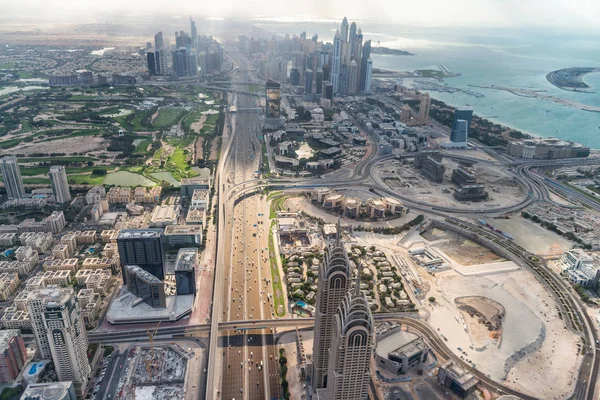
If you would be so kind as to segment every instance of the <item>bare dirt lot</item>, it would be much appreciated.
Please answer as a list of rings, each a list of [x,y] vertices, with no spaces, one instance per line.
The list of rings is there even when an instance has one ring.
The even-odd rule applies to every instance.
[[[512,175],[495,165],[479,163],[473,167],[478,183],[485,184],[489,196],[488,200],[476,203],[456,200],[453,195],[454,191],[459,186],[451,182],[452,171],[460,165],[454,161],[446,158],[441,162],[446,166],[443,183],[435,183],[423,175],[420,170],[414,167],[410,161],[405,164],[398,160],[389,160],[382,163],[373,168],[373,173],[384,181],[391,190],[401,190],[404,195],[418,197],[420,200],[431,204],[469,208],[474,206],[480,208],[505,206],[516,203],[524,198],[526,194],[518,184]]]
[[[21,145],[11,149],[11,152],[25,154],[39,153],[41,148],[46,153],[61,153],[65,154],[86,153],[107,148],[108,144],[106,144],[104,139],[97,137],[88,137],[83,138],[77,137],[61,139],[40,143],[34,143]]]
[[[507,260],[486,248],[462,236],[435,228],[434,228],[423,233],[422,236],[429,241],[435,241],[442,240],[435,247],[441,250],[459,264],[466,266],[500,262]]]

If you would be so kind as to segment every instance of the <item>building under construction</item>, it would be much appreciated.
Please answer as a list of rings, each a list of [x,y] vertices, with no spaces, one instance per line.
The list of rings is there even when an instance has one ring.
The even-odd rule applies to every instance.
[[[462,201],[483,201],[488,199],[489,195],[487,191],[485,191],[485,185],[481,184],[477,184],[473,185],[462,185],[457,189],[455,190],[454,195],[455,199]]]

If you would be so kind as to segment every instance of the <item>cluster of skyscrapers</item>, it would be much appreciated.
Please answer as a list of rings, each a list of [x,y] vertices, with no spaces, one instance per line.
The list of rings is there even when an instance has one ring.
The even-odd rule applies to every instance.
[[[223,62],[223,47],[210,36],[198,35],[195,22],[190,18],[190,34],[182,30],[175,33],[175,44],[174,49],[170,52],[172,61],[170,70],[168,66],[168,53],[162,32],[158,32],[155,36],[154,50],[146,53],[147,58],[148,72],[151,76],[161,76],[174,75],[178,77],[202,75],[211,74],[221,70]]]
[[[299,37],[290,38],[287,34],[283,40],[274,37],[269,40],[240,36],[240,51],[253,56],[259,54],[258,65],[259,74],[266,78],[281,82],[286,82],[302,91],[307,100],[332,99],[334,95],[352,95],[358,93],[370,93],[372,78],[371,40],[363,41],[362,31],[353,21],[350,25],[345,17],[340,28],[336,32],[333,43],[327,43],[319,42],[317,34],[308,40],[304,31]]]
[[[337,239],[326,248],[323,262],[320,267],[318,284],[315,320],[311,378],[312,382],[313,398],[321,400],[365,400],[369,398],[370,362],[374,328],[372,315],[365,294],[360,291],[360,270],[357,271],[357,283],[351,288],[351,277],[350,262],[344,246],[340,241],[340,225],[338,220]]]
[[[25,191],[17,158],[16,156],[5,156],[0,161],[0,171],[2,175],[5,188],[9,200],[15,200],[25,197]],[[49,172],[49,176],[53,192],[57,203],[67,203],[71,198],[65,167],[60,165],[50,167]]]

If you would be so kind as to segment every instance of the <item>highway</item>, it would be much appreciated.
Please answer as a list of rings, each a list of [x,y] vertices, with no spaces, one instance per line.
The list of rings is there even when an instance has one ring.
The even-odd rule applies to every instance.
[[[269,211],[264,196],[254,195],[235,201],[221,197],[224,204],[224,230],[218,251],[223,253],[223,263],[216,267],[224,269],[221,284],[226,290],[216,301],[221,302],[219,315],[212,316],[223,321],[246,319],[267,319],[274,316],[268,253]],[[281,396],[278,376],[269,376],[269,370],[278,371],[275,359],[277,350],[273,342],[271,330],[258,329],[240,332],[232,330],[223,332],[220,351],[222,376],[220,393],[214,393],[213,398],[229,399],[262,400]],[[222,190],[229,189],[233,184],[252,180],[261,160],[262,147],[258,140],[261,130],[260,114],[255,113],[240,113],[236,115],[236,122],[229,152],[221,177]],[[236,108],[257,108],[257,99],[237,90]],[[248,82],[248,71],[234,71],[234,81]],[[236,57],[237,65],[246,63],[241,57]]]

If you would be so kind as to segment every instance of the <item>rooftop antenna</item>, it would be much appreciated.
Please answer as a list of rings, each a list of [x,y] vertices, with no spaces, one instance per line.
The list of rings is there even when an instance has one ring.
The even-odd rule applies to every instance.
[[[359,262],[358,266],[357,267],[357,274],[355,286],[354,291],[355,296],[361,295],[360,294],[360,282],[362,267],[362,262]]]
[[[341,232],[341,227],[340,222],[341,218],[338,216],[337,226],[336,239],[335,244],[338,245],[340,244]]]

